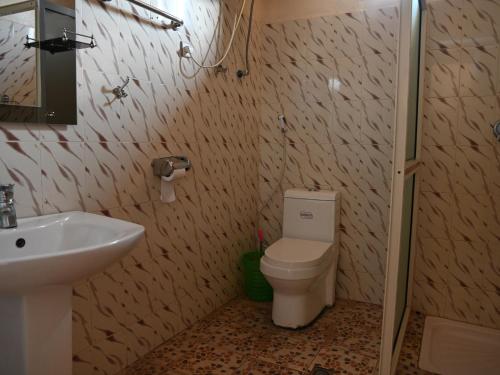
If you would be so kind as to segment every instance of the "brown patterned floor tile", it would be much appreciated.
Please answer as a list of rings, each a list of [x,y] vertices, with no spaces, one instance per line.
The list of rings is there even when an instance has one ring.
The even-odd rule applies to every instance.
[[[350,325],[359,325],[371,328],[381,328],[383,311],[381,306],[373,304],[354,301],[338,300],[333,308],[325,310],[322,319],[334,322],[335,324]]]
[[[186,330],[173,337],[165,343],[159,346],[142,358],[146,361],[151,360],[160,360],[168,364],[173,364],[188,356],[192,355],[193,351],[200,342],[201,336],[194,330]]]
[[[202,344],[197,346],[192,355],[181,362],[172,367],[172,370],[188,375],[215,375],[234,374],[243,364],[245,356],[237,351],[234,347],[230,346],[213,348],[213,346]]]
[[[347,326],[343,327],[341,326],[335,327],[333,334],[333,338],[329,344],[333,347],[341,347],[345,349],[367,355],[373,358],[379,358],[381,339],[381,332],[379,328],[368,328],[361,326],[353,326]]]
[[[178,370],[173,369],[171,364],[158,359],[154,359],[146,360],[143,359],[136,362],[122,371],[118,375],[187,375],[183,372]]]
[[[372,374],[377,365],[378,360],[374,358],[347,350],[340,348],[323,348],[310,366],[310,370],[316,365],[329,369],[333,369],[334,374],[359,375],[365,375]]]
[[[166,375],[256,374],[278,374],[303,375],[308,374],[313,362],[317,362],[325,367],[335,367],[338,374],[361,374],[363,370],[369,370],[377,362],[373,353],[378,352],[379,339],[374,332],[380,333],[381,311],[380,306],[352,301],[338,300],[335,306],[327,309],[310,326],[296,330],[291,330],[275,326],[272,321],[272,303],[257,303],[246,299],[236,299],[193,326],[168,341],[128,368],[122,375]],[[342,349],[336,345],[343,345]]]
[[[238,375],[302,375],[303,372],[292,369],[272,363],[253,358],[246,361],[242,367],[235,373]]]
[[[262,360],[293,369],[301,371],[307,369],[314,359],[320,349],[319,345],[306,339],[300,339],[296,337],[282,335],[280,336],[276,336],[266,337],[257,342],[254,352],[254,356]]]

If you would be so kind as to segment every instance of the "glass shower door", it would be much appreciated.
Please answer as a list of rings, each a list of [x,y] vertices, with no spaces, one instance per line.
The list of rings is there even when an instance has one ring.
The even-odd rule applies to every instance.
[[[410,310],[413,260],[413,244],[416,215],[416,194],[419,182],[419,132],[421,89],[421,72],[422,28],[423,8],[421,0],[402,0],[400,7],[401,12],[396,109],[396,122],[394,140],[394,149],[390,223],[384,306],[383,331],[379,372],[383,375],[389,375],[395,372]]]

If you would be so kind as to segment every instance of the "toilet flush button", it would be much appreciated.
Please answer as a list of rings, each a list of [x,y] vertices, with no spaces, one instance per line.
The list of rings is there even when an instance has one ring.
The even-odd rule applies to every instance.
[[[300,218],[306,220],[312,220],[314,217],[313,213],[309,211],[300,211]]]

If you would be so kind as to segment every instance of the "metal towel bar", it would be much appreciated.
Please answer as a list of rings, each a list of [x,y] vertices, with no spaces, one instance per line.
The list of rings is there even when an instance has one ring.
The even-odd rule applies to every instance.
[[[127,1],[150,11],[168,19],[171,20],[171,24],[174,29],[176,29],[184,24],[183,20],[176,17],[167,12],[160,9],[152,5],[146,3],[140,0],[125,0]],[[104,2],[109,2],[112,0],[101,0]]]

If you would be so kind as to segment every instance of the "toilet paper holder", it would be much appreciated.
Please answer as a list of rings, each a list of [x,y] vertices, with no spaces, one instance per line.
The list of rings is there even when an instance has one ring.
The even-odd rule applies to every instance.
[[[192,165],[191,161],[185,156],[171,156],[167,157],[159,158],[153,160],[151,164],[153,168],[153,172],[155,176],[162,177],[171,177],[175,170],[179,170],[184,169],[187,171],[191,169]]]

